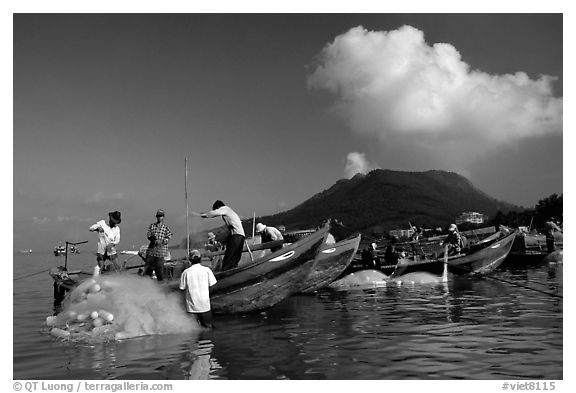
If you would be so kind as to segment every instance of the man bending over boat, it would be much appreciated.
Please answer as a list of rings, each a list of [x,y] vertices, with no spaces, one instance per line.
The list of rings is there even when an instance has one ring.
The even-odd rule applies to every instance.
[[[93,232],[98,232],[99,237],[97,247],[97,259],[98,273],[101,270],[109,270],[110,266],[105,264],[106,259],[110,261],[115,272],[122,270],[117,263],[117,254],[115,246],[119,244],[120,238],[120,229],[118,225],[121,223],[121,214],[119,211],[109,212],[109,222],[108,224],[102,219],[88,229]]]
[[[284,240],[283,236],[279,230],[275,227],[267,226],[261,223],[256,224],[255,232],[261,235],[261,242],[264,243],[280,240]],[[271,248],[271,253],[281,249],[283,245],[279,245],[279,246]]]
[[[462,246],[461,236],[456,225],[451,223],[448,229],[448,234],[442,245],[447,246],[448,250],[448,255],[455,255],[460,254]]]
[[[224,257],[222,263],[222,270],[228,270],[237,267],[241,257],[245,239],[245,233],[240,218],[237,213],[227,206],[220,200],[216,200],[213,205],[211,211],[199,214],[203,218],[208,218],[221,217],[229,230],[229,234],[225,243],[226,248]]]
[[[144,275],[152,276],[153,271],[155,272],[158,281],[163,281],[163,276],[164,262],[166,261],[168,254],[168,243],[173,235],[168,226],[164,222],[164,218],[165,214],[163,210],[159,209],[156,214],[156,222],[150,225],[147,232],[147,239],[150,241],[147,252]]]
[[[187,312],[193,314],[201,326],[208,328],[213,328],[209,291],[209,287],[216,283],[216,279],[211,269],[200,264],[201,260],[201,255],[199,251],[195,249],[190,252],[189,259],[191,263],[190,267],[183,271],[181,276],[179,289],[186,291],[186,304]]]

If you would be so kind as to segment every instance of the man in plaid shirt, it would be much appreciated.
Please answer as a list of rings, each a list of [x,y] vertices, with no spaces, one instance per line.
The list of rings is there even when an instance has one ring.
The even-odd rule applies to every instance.
[[[148,248],[145,267],[145,275],[152,276],[152,272],[155,271],[158,282],[163,280],[163,269],[164,263],[168,254],[168,242],[173,235],[168,226],[164,222],[164,211],[160,209],[157,211],[156,216],[157,221],[149,226],[147,233],[147,237],[150,242]]]

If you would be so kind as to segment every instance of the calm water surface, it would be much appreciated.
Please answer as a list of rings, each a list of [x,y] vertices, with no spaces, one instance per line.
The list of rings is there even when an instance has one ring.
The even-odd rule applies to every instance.
[[[14,281],[13,350],[13,378],[19,379],[372,379],[563,379],[563,303],[562,299],[493,279],[451,281],[448,285],[382,288],[341,292],[326,291],[311,295],[294,296],[264,313],[241,316],[215,316],[216,330],[188,335],[151,336],[111,343],[92,345],[62,342],[46,334],[43,328],[46,317],[53,313],[52,279],[46,272]],[[562,264],[521,262],[500,267],[494,277],[562,296]],[[14,278],[62,264],[64,260],[47,254],[14,254]],[[86,253],[71,256],[69,262],[72,268],[91,268],[94,257]]]

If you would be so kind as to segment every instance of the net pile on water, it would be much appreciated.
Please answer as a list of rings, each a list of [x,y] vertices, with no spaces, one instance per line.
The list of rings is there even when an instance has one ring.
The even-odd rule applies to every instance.
[[[58,315],[48,317],[46,321],[52,335],[64,339],[90,342],[116,340],[148,335],[159,334],[187,333],[199,329],[197,323],[186,314],[181,294],[168,291],[158,285],[155,280],[129,275],[115,275],[111,276],[101,276],[84,281],[70,292],[63,304],[62,310]]]

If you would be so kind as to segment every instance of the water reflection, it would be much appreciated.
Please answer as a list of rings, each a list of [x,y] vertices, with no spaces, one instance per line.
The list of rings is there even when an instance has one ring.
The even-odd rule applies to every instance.
[[[311,295],[294,296],[265,312],[243,316],[219,316],[215,318],[216,330],[186,335],[152,336],[98,345],[81,345],[59,341],[48,335],[37,334],[52,305],[52,287],[34,276],[27,287],[23,284],[14,290],[14,377],[20,379],[32,378],[51,379],[453,379],[563,379],[562,299],[522,287],[528,286],[562,296],[562,265],[543,263],[535,267],[518,264],[495,272],[493,279],[456,279],[445,285],[394,286],[353,291],[326,291]]]

